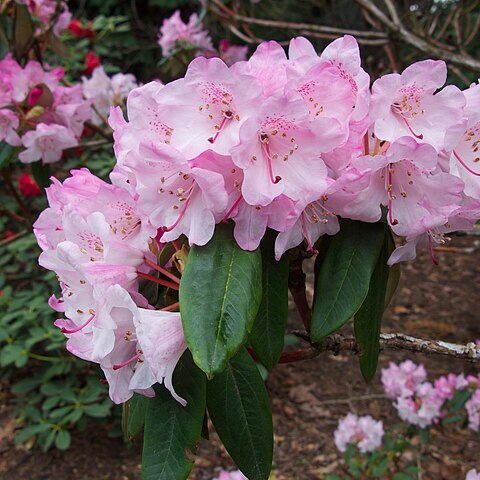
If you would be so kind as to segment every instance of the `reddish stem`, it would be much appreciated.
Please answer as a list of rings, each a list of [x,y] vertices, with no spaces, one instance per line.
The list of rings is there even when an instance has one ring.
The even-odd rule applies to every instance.
[[[162,267],[147,259],[145,259],[145,262],[152,268],[161,273],[168,278],[172,280],[176,283],[180,284],[180,279]]]
[[[143,278],[145,279],[164,286],[175,290],[179,290],[179,285],[175,283],[160,279],[154,276],[140,272],[137,272],[138,277]]]

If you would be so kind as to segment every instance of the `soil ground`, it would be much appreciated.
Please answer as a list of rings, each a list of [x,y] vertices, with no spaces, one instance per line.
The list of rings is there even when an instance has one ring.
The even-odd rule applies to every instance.
[[[357,359],[348,353],[335,356],[324,354],[316,358],[293,364],[278,365],[270,374],[267,381],[274,416],[275,444],[273,479],[278,480],[304,480],[323,479],[328,472],[342,475],[343,456],[334,447],[333,434],[339,419],[351,411],[361,415],[368,414],[383,421],[387,427],[399,421],[391,402],[383,396],[379,372],[370,384],[365,384],[359,372]],[[382,328],[384,332],[402,332],[421,337],[464,343],[480,338],[480,323],[478,306],[480,281],[480,238],[476,236],[458,236],[449,244],[450,250],[436,253],[441,265],[435,267],[427,253],[420,254],[416,261],[402,265],[402,277],[395,297],[385,316]],[[95,426],[83,433],[75,433],[69,450],[65,452],[53,451],[44,454],[38,448],[14,445],[13,436],[16,425],[13,415],[12,399],[4,393],[0,398],[0,480],[141,480],[141,441],[127,447],[120,439],[109,439],[103,427]],[[422,480],[463,480],[468,469],[480,466],[480,443],[472,431],[450,426],[442,433],[434,430],[427,454]],[[454,359],[390,351],[381,353],[379,369],[390,361],[399,362],[408,358],[426,365],[430,380],[447,372],[477,374],[478,366]],[[200,442],[192,480],[211,480],[221,468],[234,468],[211,428],[211,440]],[[292,310],[291,328],[299,328]]]

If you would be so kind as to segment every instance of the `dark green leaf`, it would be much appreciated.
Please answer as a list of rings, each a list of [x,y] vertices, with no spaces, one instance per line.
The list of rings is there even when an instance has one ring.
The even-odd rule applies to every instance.
[[[383,247],[376,264],[370,283],[368,293],[361,307],[355,315],[354,323],[355,335],[357,341],[361,347],[362,353],[359,358],[360,368],[364,379],[368,382],[374,377],[377,367],[379,351],[379,339],[381,323],[385,305],[385,298],[389,273],[389,268],[387,261],[390,255],[388,245],[387,236],[387,232],[385,232],[385,239]]]
[[[183,327],[187,344],[193,355],[194,361],[210,378],[219,373],[225,368],[227,362],[245,342],[251,329],[261,301],[261,257],[259,249],[250,252],[240,249],[233,238],[231,225],[218,224],[213,239],[204,247],[193,246],[190,251],[180,286],[180,303]]]
[[[316,280],[315,295],[312,316],[311,339],[317,341],[337,330],[353,317],[364,301],[368,291],[370,280],[382,246],[384,235],[384,226],[381,222],[373,224],[343,219],[340,232],[332,238],[324,259],[319,269],[318,276]]]
[[[268,396],[262,379],[254,362],[244,348],[236,356],[232,358],[223,372],[207,384],[207,399],[208,411],[213,424],[225,447],[241,471],[246,475],[249,480],[267,480],[270,472],[273,452],[273,432],[272,419]]]
[[[156,386],[156,395],[153,399],[149,399],[145,417],[144,440],[142,463],[142,480],[182,480],[187,478],[192,468],[192,463],[187,454],[187,450],[194,451],[201,433],[206,405],[205,399],[206,391],[204,374],[193,363],[190,352],[186,351],[177,365],[173,378],[173,382],[176,392],[188,402],[185,408],[174,399],[169,391],[162,385]]]
[[[285,330],[288,314],[288,283],[289,261],[288,255],[283,255],[280,261],[276,261],[274,255],[275,233],[269,229],[261,242],[263,290],[262,300],[255,320],[250,338],[250,342],[258,358],[267,369],[272,369],[277,363],[284,346]]]
[[[6,167],[10,162],[13,157],[13,154],[15,150],[12,146],[8,144],[5,141],[0,143],[0,169]]]
[[[122,423],[123,432],[125,437],[130,439],[137,436],[142,432],[144,425],[146,411],[148,407],[149,398],[143,395],[135,394],[130,401],[124,404]]]
[[[65,430],[60,430],[57,434],[55,438],[55,445],[58,449],[62,450],[66,450],[70,447],[71,441],[71,436],[69,431]]]
[[[34,31],[32,21],[26,5],[15,4],[15,10],[13,31],[14,45],[14,49],[17,60],[19,60],[28,53],[27,48],[31,43]]]
[[[49,186],[51,182],[50,181],[50,168],[49,164],[43,164],[42,161],[38,161],[31,164],[31,171],[34,178],[39,187],[43,189]]]
[[[396,263],[390,267],[386,291],[385,300],[385,310],[388,307],[394,295],[399,283],[401,274],[400,264]],[[395,249],[395,244],[391,230],[387,228],[387,241],[388,243],[389,257]]]
[[[469,389],[463,389],[465,390],[460,390],[455,393],[452,399],[448,404],[448,408],[451,413],[455,413],[459,411],[471,397],[473,395],[473,391]]]

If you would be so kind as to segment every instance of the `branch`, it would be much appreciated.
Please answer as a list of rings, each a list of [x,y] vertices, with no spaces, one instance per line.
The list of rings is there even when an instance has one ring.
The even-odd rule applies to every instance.
[[[382,333],[379,340],[380,350],[404,350],[416,353],[420,353],[446,356],[459,358],[473,362],[480,362],[480,347],[478,347],[472,342],[463,345],[440,341],[428,340],[414,337],[401,333]],[[310,359],[324,352],[330,351],[336,354],[342,351],[351,351],[356,354],[361,354],[361,348],[353,336],[345,336],[341,334],[333,334],[327,337],[323,341],[316,343],[311,343],[307,332],[303,331],[293,331],[294,334],[310,343]],[[307,358],[307,354],[303,353],[303,357]]]
[[[382,24],[390,32],[391,36],[407,43],[421,51],[445,60],[454,64],[460,67],[475,71],[480,71],[480,61],[465,53],[461,54],[447,51],[436,46],[408,30],[401,24],[397,24],[391,20],[374,4],[372,0],[356,0],[359,5],[364,8]],[[389,2],[390,8],[393,8],[393,3]]]
[[[211,0],[213,4],[220,8],[224,12],[222,16],[244,23],[248,24],[274,28],[308,31],[333,34],[338,36],[347,34],[359,37],[382,39],[386,41],[387,37],[386,33],[373,31],[364,31],[339,28],[321,25],[289,22],[265,19],[261,19],[240,15],[229,9],[225,9],[225,6],[218,0]]]

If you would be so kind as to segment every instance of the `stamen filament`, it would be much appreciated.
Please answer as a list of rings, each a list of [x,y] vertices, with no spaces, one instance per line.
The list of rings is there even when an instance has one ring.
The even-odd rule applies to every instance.
[[[433,263],[437,266],[439,265],[439,263],[435,257],[433,248],[432,239],[431,235],[429,233],[428,237],[429,241],[429,247],[431,259]]]
[[[222,221],[225,224],[231,214],[238,205],[243,198],[243,197],[241,194],[233,204],[224,217]]]
[[[411,134],[416,138],[422,140],[423,138],[423,134],[419,134],[415,133],[405,116],[402,114],[400,114],[401,118],[402,118]]]
[[[161,279],[158,278],[154,276],[140,272],[137,272],[138,277],[151,281],[175,290],[179,290],[179,285],[176,283],[171,282]]]
[[[113,366],[113,370],[117,370],[137,360],[143,353],[137,353],[136,355],[131,358],[120,364],[116,365]]]
[[[309,250],[312,254],[319,254],[318,250],[314,249],[314,248],[309,237],[308,230],[307,231],[304,215],[303,211],[301,215],[302,229],[305,239],[306,239]]]
[[[465,163],[456,152],[454,149],[453,153],[455,157],[464,168],[470,173],[476,176],[480,176],[480,173],[476,172],[466,165]]]
[[[369,140],[369,136],[368,132],[364,135],[363,139],[364,155],[369,155],[370,153]]]
[[[393,179],[391,167],[391,163],[387,167],[387,182],[388,204],[388,213],[390,224],[393,226],[398,224],[398,220],[393,217],[393,197],[392,193],[393,183]]]
[[[159,310],[162,311],[170,311],[175,309],[179,307],[179,302],[176,302],[172,304],[161,309]]]
[[[76,333],[80,331],[84,328],[94,319],[95,315],[91,315],[87,320],[87,321],[78,327],[74,329],[67,329],[63,327],[61,330],[61,332],[67,334],[71,334]]]
[[[226,117],[224,117],[221,122],[218,128],[218,130],[214,136],[209,138],[208,140],[212,145],[216,141],[220,133],[226,122],[228,118]]]
[[[163,227],[164,232],[168,232],[171,231],[179,224],[185,213],[190,200],[191,195],[191,191],[190,194],[185,203],[176,221],[169,227]]]
[[[264,146],[266,152],[268,169],[270,179],[273,184],[277,184],[281,181],[281,177],[279,176],[273,176],[273,172],[272,161],[270,151],[270,147],[268,143],[265,143]]]
[[[147,259],[145,259],[146,264],[161,273],[168,278],[179,284],[180,284],[180,280],[178,277],[171,273],[167,270],[151,261]]]

